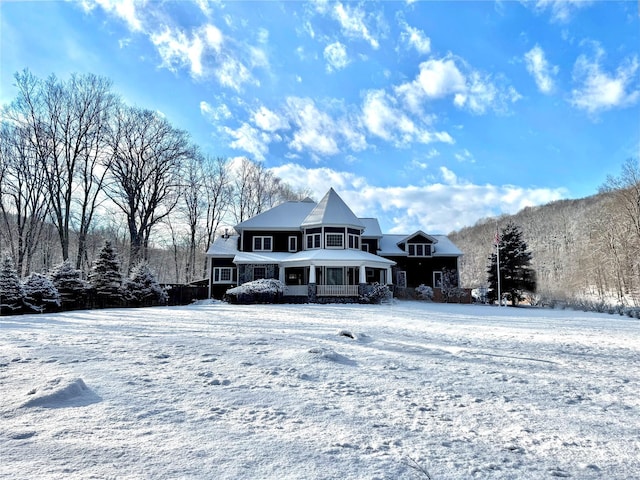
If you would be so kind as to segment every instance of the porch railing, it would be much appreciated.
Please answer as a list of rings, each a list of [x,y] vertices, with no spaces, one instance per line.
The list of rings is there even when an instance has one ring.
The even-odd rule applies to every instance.
[[[341,297],[354,296],[358,296],[358,285],[317,285],[317,296],[332,296]]]
[[[304,296],[304,297],[308,296],[308,286],[306,285],[287,285],[285,289],[284,295],[287,296]]]

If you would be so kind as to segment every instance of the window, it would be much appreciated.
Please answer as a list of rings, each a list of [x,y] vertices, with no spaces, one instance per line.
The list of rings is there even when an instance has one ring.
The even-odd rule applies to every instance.
[[[442,286],[442,273],[441,271],[437,271],[433,273],[433,284],[434,288],[441,288]]]
[[[288,243],[289,247],[288,248],[290,252],[296,252],[297,250],[297,237],[293,236],[290,236],[289,239]]]
[[[360,248],[359,243],[360,237],[357,235],[353,234],[349,234],[348,240],[349,242],[349,248],[352,249],[358,249]]]
[[[272,251],[272,236],[255,236],[254,239],[254,246],[253,251]]]
[[[310,249],[321,248],[321,234],[317,233],[318,234],[307,234],[306,239],[307,249]]]
[[[366,252],[369,252],[369,244],[363,243],[362,246],[362,250]]]
[[[266,268],[264,267],[254,267],[253,270],[253,280],[263,279],[266,278]]]
[[[329,285],[344,285],[344,272],[343,268],[339,267],[340,268],[332,267],[326,267],[326,277],[327,275],[326,284]]]
[[[327,233],[325,240],[326,244],[326,248],[344,248],[344,234],[340,233]]]
[[[213,283],[230,283],[234,282],[234,273],[235,267],[214,267],[213,272]]]
[[[409,256],[423,257],[427,257],[431,256],[431,244],[407,244],[408,252]]]

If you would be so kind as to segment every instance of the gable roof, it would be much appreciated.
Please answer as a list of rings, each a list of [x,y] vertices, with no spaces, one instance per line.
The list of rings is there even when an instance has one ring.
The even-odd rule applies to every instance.
[[[387,256],[408,256],[407,252],[399,247],[398,245],[404,242],[409,238],[411,238],[416,234],[406,235],[385,234],[380,241],[380,251],[377,252],[378,255]],[[445,235],[429,235],[429,237],[434,238],[437,242],[434,246],[432,252],[432,257],[453,256],[462,256],[463,254],[453,242]]]
[[[360,221],[346,204],[331,187],[327,193],[300,224],[303,227],[309,227],[323,225],[331,225],[335,226],[339,225],[352,226],[357,228],[364,229],[364,224]]]
[[[302,222],[316,206],[316,203],[308,199],[301,201],[287,201],[261,213],[240,223],[235,226],[235,230],[239,233],[244,229],[267,230],[299,230]]]
[[[403,239],[398,242],[399,243],[405,243],[418,236],[421,236],[435,244],[439,240],[435,237],[437,236],[427,234],[421,230],[419,230],[407,236]]]
[[[360,218],[359,220],[364,224],[365,229],[361,236],[364,238],[381,238],[383,235],[377,218]]]

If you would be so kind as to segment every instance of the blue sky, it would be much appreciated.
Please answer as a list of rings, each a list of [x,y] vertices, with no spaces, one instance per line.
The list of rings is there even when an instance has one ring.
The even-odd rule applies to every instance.
[[[177,127],[187,130],[207,154],[232,158],[246,157],[259,161],[295,187],[309,187],[317,201],[332,185],[359,216],[378,216],[384,231],[403,233],[418,229],[441,234],[475,223],[479,219],[563,198],[576,198],[595,194],[608,175],[616,175],[625,159],[640,155],[640,14],[638,2],[590,1],[358,2],[145,1],[86,0],[68,2],[0,2],[0,102],[5,103],[14,98],[13,75],[26,67],[39,76],[92,72],[110,78],[117,92],[129,103],[162,112]]]

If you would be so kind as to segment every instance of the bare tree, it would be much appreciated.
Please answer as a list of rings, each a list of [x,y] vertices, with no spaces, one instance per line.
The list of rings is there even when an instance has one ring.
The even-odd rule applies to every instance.
[[[243,157],[236,166],[234,174],[235,179],[234,184],[232,210],[235,221],[239,223],[252,217],[284,201],[299,199],[305,193],[295,191],[261,164]]]
[[[130,240],[130,250],[129,263],[130,267],[142,259],[146,260],[151,230],[171,212],[178,202],[181,163],[192,155],[192,149],[186,132],[176,129],[163,117],[155,112],[134,107],[125,107],[117,108],[110,136],[112,159],[110,174],[112,180],[107,189],[108,196],[126,216]]]
[[[30,274],[32,259],[40,240],[49,205],[48,196],[42,194],[46,185],[46,178],[32,149],[24,128],[3,122],[0,126],[0,209],[3,227],[0,231],[0,238],[6,238],[2,245],[8,245],[16,262],[17,273],[21,277]]]
[[[72,75],[70,81],[62,82],[52,75],[44,82],[25,70],[15,75],[18,96],[11,105],[10,117],[13,122],[22,126],[47,180],[46,189],[51,203],[50,207],[51,219],[57,230],[64,261],[70,257],[70,239],[75,225],[79,236],[76,268],[80,268],[80,263],[84,256],[85,241],[98,201],[104,178],[104,172],[108,165],[100,165],[103,159],[104,137],[110,110],[115,102],[115,97],[110,91],[111,85],[108,80],[91,74],[81,75]]]
[[[215,234],[221,223],[223,218],[226,216],[232,200],[232,188],[227,159],[220,157],[214,158],[206,156],[203,160],[204,188],[206,203],[205,242],[204,249],[208,248],[214,240]],[[205,261],[203,265],[203,277],[206,276],[206,272],[207,266]]]

